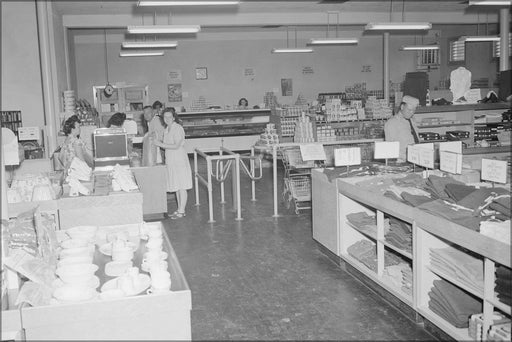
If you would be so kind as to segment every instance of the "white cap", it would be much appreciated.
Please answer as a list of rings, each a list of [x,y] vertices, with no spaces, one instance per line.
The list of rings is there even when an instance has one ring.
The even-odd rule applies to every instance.
[[[417,98],[407,95],[402,98],[402,102],[405,102],[408,106],[413,107],[417,107],[419,104],[419,100]]]

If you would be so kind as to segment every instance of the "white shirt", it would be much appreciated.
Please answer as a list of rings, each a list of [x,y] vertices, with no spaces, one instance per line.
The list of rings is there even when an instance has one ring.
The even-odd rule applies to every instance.
[[[394,116],[387,121],[384,126],[385,138],[386,141],[398,141],[400,145],[400,149],[399,158],[400,161],[407,161],[407,146],[415,143],[414,137],[411,132],[411,126],[408,120],[404,118],[400,112]]]

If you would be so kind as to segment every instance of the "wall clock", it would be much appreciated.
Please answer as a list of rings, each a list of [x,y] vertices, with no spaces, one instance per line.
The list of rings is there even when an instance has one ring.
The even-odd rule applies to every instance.
[[[206,80],[208,78],[207,69],[206,67],[199,67],[197,68],[196,69],[196,80]]]

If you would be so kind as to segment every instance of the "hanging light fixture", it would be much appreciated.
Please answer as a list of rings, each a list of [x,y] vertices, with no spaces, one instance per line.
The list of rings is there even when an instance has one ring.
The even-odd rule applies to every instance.
[[[312,38],[306,45],[343,45],[358,44],[358,38],[339,38],[338,36],[339,16],[339,12],[327,12],[327,23],[326,38]],[[330,28],[329,19],[329,14],[335,14],[337,19],[336,26],[336,36],[333,38],[329,38],[329,26]]]
[[[146,0],[145,0],[139,0],[137,5],[140,6],[204,6],[227,5],[237,5],[241,2],[238,0],[211,0],[197,1],[193,0],[171,1]]]
[[[201,28],[199,25],[149,25],[145,26],[127,26],[128,33],[133,34],[165,34],[165,33],[169,34],[190,33],[196,33],[200,32]]]
[[[270,53],[312,53],[314,50],[311,48],[297,48],[297,29],[295,26],[295,47],[290,49],[289,44],[289,28],[287,25],[286,32],[287,38],[286,40],[287,44],[286,48],[273,48]]]
[[[390,0],[390,22],[385,22],[369,23],[365,26],[365,30],[393,31],[410,30],[429,30],[432,28],[432,24],[428,22],[404,22],[405,5],[405,1],[403,0],[402,5],[402,22],[392,22],[392,0]]]
[[[432,50],[439,50],[439,45],[407,45],[401,47],[400,50],[405,51],[413,51]]]
[[[153,56],[163,56],[165,51],[120,51],[119,56],[122,57],[134,57]]]
[[[477,34],[473,36],[461,36],[458,40],[464,42],[464,43],[469,42],[489,42],[500,41],[500,37],[495,35],[488,35],[488,18],[487,16],[486,31],[485,35],[481,35],[479,34],[480,22],[479,17],[479,13],[477,13]]]
[[[491,6],[510,6],[512,3],[512,1],[510,0],[470,0],[469,3],[470,6],[474,5]]]
[[[175,41],[158,41],[154,40],[156,41],[142,41],[126,42],[126,41],[122,43],[122,48],[172,48],[176,48],[179,42]]]

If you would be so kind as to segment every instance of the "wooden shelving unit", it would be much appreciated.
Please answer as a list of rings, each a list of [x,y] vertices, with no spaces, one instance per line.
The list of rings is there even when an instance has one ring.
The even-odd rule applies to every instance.
[[[511,318],[511,307],[499,301],[494,294],[496,264],[511,268],[511,250],[508,244],[490,238],[477,232],[421,210],[390,199],[377,192],[372,192],[354,184],[369,177],[349,178],[337,179],[329,183],[319,171],[312,170],[313,185],[313,237],[339,259],[371,280],[375,286],[383,288],[389,294],[408,306],[414,311],[456,340],[471,340],[468,329],[457,328],[431,310],[429,306],[429,294],[435,280],[444,280],[475,297],[481,302],[484,321],[483,332],[488,331],[492,323],[492,314],[496,310]],[[466,282],[459,280],[455,274],[450,274],[432,264],[430,253],[432,248],[453,248],[465,253],[470,253],[483,261],[483,290],[477,290],[480,286],[469,286]],[[410,262],[412,267],[412,296],[408,295],[382,278],[384,267],[384,258],[386,249],[399,253],[405,261]],[[384,219],[390,215],[412,225],[412,252],[408,253],[386,242],[384,235]],[[359,240],[366,240],[374,243],[377,249],[377,272],[373,271],[348,253],[348,248]],[[378,218],[375,232],[366,229],[362,230],[347,222],[346,215],[363,211]],[[331,214],[316,205],[317,200],[322,207],[322,200],[316,197],[327,193],[330,201],[336,208],[336,212]],[[326,244],[334,239],[336,243]],[[400,177],[400,174],[387,177]],[[338,194],[334,201],[334,193]]]

